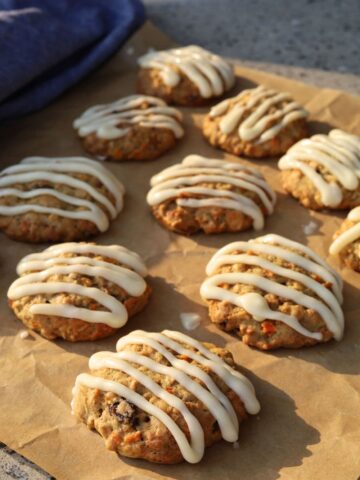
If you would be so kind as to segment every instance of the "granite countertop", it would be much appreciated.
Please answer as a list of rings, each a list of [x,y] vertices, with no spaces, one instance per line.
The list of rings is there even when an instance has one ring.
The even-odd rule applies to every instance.
[[[144,0],[149,18],[152,22],[180,44],[196,43],[225,56],[241,59],[242,65],[263,70],[320,86],[344,90],[351,93],[360,94],[360,37],[359,33],[360,5],[359,0],[302,0],[291,2],[287,0],[278,0],[271,2],[264,0],[196,0]],[[5,446],[0,444],[0,480],[16,479],[25,480],[48,480],[52,478],[28,461]]]
[[[300,0],[291,2],[287,0],[266,1],[262,0],[144,0],[150,20],[158,27],[180,44],[196,43],[215,52],[226,56],[240,59],[243,66],[259,69],[320,86],[344,90],[353,93],[360,94],[360,54],[360,0]]]

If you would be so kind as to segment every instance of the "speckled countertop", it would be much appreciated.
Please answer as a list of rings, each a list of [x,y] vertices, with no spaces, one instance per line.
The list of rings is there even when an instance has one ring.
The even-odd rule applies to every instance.
[[[242,65],[267,71],[324,87],[340,89],[353,93],[360,94],[360,0],[272,0],[145,0],[149,19],[177,42],[183,44],[196,43],[228,57],[240,58]],[[51,478],[35,466],[0,443],[0,480],[18,479],[23,480],[47,480]]]
[[[340,89],[353,93],[360,94],[360,4],[359,0],[204,0],[144,0],[149,17],[156,25],[180,44],[196,43],[225,56],[241,59],[242,65],[267,71],[324,87]]]

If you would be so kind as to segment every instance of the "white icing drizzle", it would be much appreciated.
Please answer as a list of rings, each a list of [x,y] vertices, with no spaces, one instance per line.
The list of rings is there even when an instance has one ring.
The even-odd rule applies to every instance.
[[[131,296],[139,296],[143,294],[146,288],[146,283],[142,277],[147,273],[145,265],[136,253],[118,245],[104,246],[83,243],[65,243],[55,245],[39,253],[30,254],[22,259],[17,266],[17,273],[22,276],[14,281],[8,291],[8,299],[15,300],[25,296],[41,295],[53,295],[64,293],[79,295],[93,300],[100,304],[105,310],[91,310],[87,308],[81,308],[70,304],[56,303],[35,303],[29,308],[30,313],[80,319],[92,323],[103,323],[115,328],[119,328],[127,322],[128,316],[126,308],[119,300],[97,287],[86,287],[72,282],[68,279],[64,281],[46,280],[53,275],[63,275],[78,274],[90,277],[100,277],[116,285],[126,291]],[[124,266],[114,264],[107,261],[97,259],[96,256],[101,256],[120,263]],[[76,256],[66,257],[65,254],[75,254]]]
[[[183,312],[181,313],[180,314],[180,319],[182,324],[185,329],[190,331],[196,329],[200,324],[201,319],[200,315],[194,312]]]
[[[204,345],[182,333],[166,330],[161,333],[150,333],[139,330],[119,339],[117,343],[117,353],[107,352],[99,352],[90,357],[89,366],[91,370],[97,370],[103,368],[109,368],[119,370],[136,379],[156,396],[181,413],[189,429],[190,441],[170,416],[166,412],[147,400],[142,396],[121,384],[88,374],[82,374],[77,377],[74,390],[72,406],[73,410],[78,389],[80,385],[115,393],[119,395],[159,420],[168,428],[178,445],[184,459],[191,463],[199,462],[204,454],[204,433],[198,420],[189,410],[183,400],[164,389],[144,372],[137,367],[144,367],[149,370],[172,378],[201,401],[217,421],[221,432],[224,439],[230,442],[236,442],[238,438],[238,431],[239,427],[237,417],[230,401],[206,372],[197,366],[175,356],[172,352],[189,357],[218,375],[240,398],[243,402],[247,411],[252,414],[258,413],[260,409],[253,386],[245,377],[225,363],[222,359],[207,349]],[[137,344],[148,345],[166,358],[170,366],[158,363],[148,357],[125,349],[130,344]],[[193,346],[197,351],[191,350],[186,346]],[[195,379],[202,381],[199,384]]]
[[[15,205],[0,205],[0,215],[9,216],[18,215],[30,212],[36,212],[56,215],[67,218],[87,220],[95,224],[102,233],[109,228],[109,218],[114,219],[123,208],[123,197],[125,190],[122,184],[114,175],[98,162],[82,157],[61,157],[57,158],[37,157],[28,157],[16,165],[4,169],[0,174],[0,198],[11,196],[25,200],[33,199],[45,195],[55,198],[74,207],[81,207],[81,209],[73,210],[45,206],[34,203],[22,203]],[[85,181],[70,175],[73,174],[83,174],[92,176],[98,179],[114,197],[115,205],[102,193]],[[71,194],[66,194],[54,189],[57,184],[84,191],[90,196],[92,200],[86,200]],[[36,187],[28,191],[23,191],[15,187],[16,184],[24,184],[36,181],[45,181],[54,184],[53,188],[49,186],[45,188]]]
[[[178,205],[193,208],[208,206],[213,206],[240,211],[252,218],[255,230],[261,229],[264,225],[264,215],[260,207],[250,198],[245,195],[224,189],[215,189],[215,184],[223,183],[256,193],[268,215],[273,212],[276,197],[274,192],[257,170],[247,167],[238,163],[206,158],[198,155],[189,155],[179,164],[174,165],[153,176],[150,183],[152,187],[147,196],[147,201],[150,206],[154,206],[173,197]],[[205,187],[197,185],[201,183],[212,184]]]
[[[26,330],[22,330],[21,332],[20,330],[19,337],[22,339],[32,338],[29,332],[29,331]]]
[[[330,255],[336,255],[351,243],[356,241],[360,239],[360,207],[356,207],[350,211],[347,217],[348,220],[355,223],[355,224],[348,229],[344,231],[334,240],[330,246],[329,251]]]
[[[154,68],[160,70],[160,74],[165,84],[172,87],[178,85],[181,79],[179,71],[187,77],[196,85],[203,99],[221,95],[232,87],[235,81],[235,78],[232,66],[220,57],[198,46],[191,45],[186,47],[160,51],[153,51],[146,54],[138,59],[138,64],[143,68]]]
[[[347,190],[353,191],[357,189],[359,184],[360,170],[360,137],[336,129],[331,131],[328,135],[317,134],[308,139],[303,139],[290,148],[284,156],[279,161],[278,165],[281,170],[298,169],[310,180],[320,193],[321,201],[326,207],[331,207],[335,208],[341,203],[343,196],[341,187]],[[335,176],[336,182],[327,180],[322,173],[317,171],[314,163],[324,167],[326,171]]]
[[[272,310],[263,296],[258,293],[252,292],[241,295],[226,289],[221,285],[234,285],[238,283],[255,287],[267,293],[272,293],[280,297],[285,298],[305,307],[316,311],[337,340],[342,338],[344,323],[343,313],[340,306],[342,299],[341,291],[342,281],[338,274],[308,247],[287,239],[278,235],[271,234],[246,242],[235,242],[225,246],[216,253],[207,265],[206,272],[209,277],[203,283],[200,290],[202,298],[229,302],[242,308],[252,315],[254,319],[261,322],[266,319],[282,321],[298,332],[305,336],[321,340],[322,334],[310,332],[302,326],[295,316]],[[258,266],[279,276],[298,282],[315,293],[318,299],[297,290],[268,279],[258,274],[242,272],[216,273],[222,266],[240,264]],[[293,264],[331,284],[331,290],[306,274],[277,265],[272,257],[279,258]],[[270,259],[263,258],[253,253],[267,255]]]
[[[98,137],[109,140],[123,137],[130,132],[131,128],[136,125],[149,128],[169,129],[173,132],[176,138],[182,138],[184,131],[181,125],[182,115],[179,111],[174,108],[170,107],[161,99],[149,96],[139,95],[132,95],[120,99],[112,103],[94,106],[88,109],[78,118],[73,123],[74,128],[77,129],[80,137],[84,137],[95,132]],[[147,104],[146,108],[142,108],[145,102]]]
[[[281,93],[263,86],[259,86],[253,89],[243,90],[238,96],[224,100],[210,110],[210,117],[214,118],[219,116],[223,116],[220,122],[220,130],[225,134],[229,134],[237,130],[240,139],[248,142],[253,141],[259,144],[267,141],[273,138],[288,124],[308,115],[307,111],[302,108],[301,105],[294,101],[289,93]],[[245,113],[253,108],[253,112],[244,119]],[[286,102],[281,108],[278,104]]]
[[[311,235],[316,232],[317,228],[317,223],[313,221],[308,222],[303,228],[303,230],[304,234],[308,236]]]

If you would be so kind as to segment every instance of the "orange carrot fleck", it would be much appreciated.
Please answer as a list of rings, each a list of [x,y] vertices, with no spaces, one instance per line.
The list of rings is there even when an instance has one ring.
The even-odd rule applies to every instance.
[[[190,360],[190,358],[188,356],[184,355],[179,355],[180,360],[181,359],[189,362]]]
[[[262,321],[261,327],[262,331],[266,334],[270,335],[275,333],[276,332],[276,328],[274,324],[272,322],[268,321],[264,321],[263,323]]]
[[[142,436],[140,431],[136,431],[138,432],[129,433],[131,434],[126,435],[124,440],[126,444],[134,443],[141,440],[141,436]]]

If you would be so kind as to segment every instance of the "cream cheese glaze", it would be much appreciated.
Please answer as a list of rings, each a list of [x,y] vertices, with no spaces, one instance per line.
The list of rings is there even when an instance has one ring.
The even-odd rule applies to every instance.
[[[74,410],[78,390],[81,385],[117,394],[149,414],[154,416],[166,426],[174,437],[185,460],[191,463],[198,463],[205,452],[204,433],[198,420],[190,411],[183,400],[170,393],[152,380],[140,367],[169,377],[175,380],[204,404],[217,421],[223,438],[230,442],[235,442],[238,438],[239,426],[237,417],[230,401],[213,380],[210,375],[196,365],[176,357],[177,354],[185,355],[220,377],[228,387],[234,391],[242,401],[248,413],[257,414],[260,408],[254,389],[249,380],[196,340],[180,332],[165,330],[160,333],[153,333],[137,330],[119,339],[117,343],[117,353],[107,352],[97,352],[90,358],[89,365],[91,370],[106,368],[120,370],[138,381],[156,396],[181,413],[189,429],[190,440],[166,412],[126,386],[91,374],[81,374],[77,377],[73,393],[72,409]],[[170,365],[160,364],[148,357],[125,349],[130,344],[147,345],[164,356]],[[191,350],[189,346],[196,349]]]
[[[340,253],[343,249],[353,242],[360,239],[360,206],[355,208],[350,211],[347,217],[348,220],[355,223],[355,224],[348,229],[344,231],[334,240],[330,246],[329,251],[330,255],[336,255]]]
[[[138,64],[143,68],[150,68],[159,69],[161,77],[165,84],[171,87],[178,85],[181,79],[179,71],[195,84],[203,98],[208,98],[221,95],[232,87],[235,81],[233,70],[230,64],[218,56],[198,46],[191,45],[186,47],[160,51],[151,51],[138,59]]]
[[[24,296],[43,295],[54,295],[64,293],[77,295],[94,300],[105,310],[92,310],[63,303],[35,303],[30,306],[30,313],[35,314],[74,318],[93,323],[103,323],[115,328],[119,328],[127,322],[128,316],[125,306],[116,298],[98,287],[87,287],[70,280],[47,280],[52,276],[78,274],[90,277],[99,277],[113,283],[124,290],[131,296],[137,297],[143,294],[146,288],[146,283],[143,278],[147,273],[145,265],[136,253],[117,245],[104,246],[87,243],[65,243],[52,246],[39,253],[27,255],[18,263],[17,272],[21,277],[12,283],[8,291],[8,299],[17,300]],[[98,259],[98,255],[107,258],[123,265],[122,266]]]
[[[179,316],[183,327],[187,330],[190,331],[195,329],[200,325],[201,319],[200,315],[194,312],[181,312]]]
[[[305,118],[308,114],[306,110],[299,104],[293,100],[290,94],[286,93],[281,93],[263,86],[259,86],[253,89],[243,90],[238,96],[222,101],[211,109],[209,115],[212,118],[223,116],[219,125],[221,132],[228,135],[236,131],[240,139],[249,142],[260,144],[274,138],[285,126],[298,119]],[[254,109],[246,118],[245,115],[250,109]]]
[[[360,137],[335,129],[327,135],[318,134],[313,136],[309,139],[303,139],[290,148],[284,156],[279,161],[278,167],[282,170],[297,169],[310,180],[320,193],[321,201],[324,206],[335,208],[340,205],[343,198],[342,188],[352,191],[356,190],[359,185],[360,169]],[[316,165],[321,166],[335,178],[336,182],[327,180],[324,174],[316,170]]]
[[[251,192],[256,193],[265,211],[270,215],[273,211],[276,197],[274,192],[264,179],[260,172],[250,167],[245,166],[238,163],[206,158],[198,155],[189,155],[181,163],[172,166],[152,177],[150,183],[152,187],[147,196],[147,202],[151,207],[173,198],[179,206],[194,208],[205,206],[218,207],[240,211],[252,218],[255,229],[261,229],[264,225],[264,215],[260,207],[250,198],[243,194],[233,192],[227,189],[215,189],[216,184],[227,184]],[[200,186],[201,183],[211,184],[206,186]]]
[[[182,137],[184,133],[181,123],[182,119],[182,114],[177,109],[170,107],[161,99],[149,96],[141,95],[133,95],[119,99],[111,103],[94,106],[88,109],[78,118],[74,121],[73,125],[81,138],[96,132],[97,137],[108,140],[120,138],[128,134],[134,126],[150,128],[166,129],[171,130],[176,138]],[[142,106],[146,104],[146,109]]]
[[[36,212],[56,215],[69,218],[87,220],[95,224],[101,232],[106,231],[109,226],[109,218],[114,219],[123,208],[123,197],[125,190],[122,184],[114,175],[98,162],[82,157],[60,157],[56,158],[40,157],[28,157],[18,164],[4,169],[0,174],[0,198],[4,197],[13,196],[25,202],[14,205],[0,205],[0,215],[9,216],[18,215],[30,212]],[[26,203],[25,201],[44,195],[56,198],[73,207],[82,207],[75,210],[51,207],[34,203]],[[92,176],[99,180],[102,184],[114,198],[114,204],[106,196],[87,182],[73,176],[75,174],[82,174]],[[65,194],[55,189],[57,184],[84,191],[90,196],[92,200],[85,200],[69,193]],[[51,186],[43,187],[35,187],[27,191],[23,191],[16,187],[17,184],[24,184],[38,181],[50,182]]]
[[[287,299],[306,308],[315,310],[323,320],[326,326],[337,341],[342,338],[344,323],[343,313],[340,305],[342,301],[342,281],[339,275],[325,262],[308,247],[275,234],[270,234],[245,242],[236,242],[228,244],[215,253],[206,268],[206,272],[209,277],[203,282],[200,292],[203,299],[229,302],[244,309],[256,320],[261,322],[267,319],[282,321],[296,331],[305,336],[319,340],[323,337],[319,332],[311,332],[303,327],[295,316],[279,312],[271,309],[263,295],[254,292],[239,294],[225,288],[224,285],[230,285],[241,284],[255,287],[266,293],[271,293],[279,297]],[[242,272],[216,273],[221,266],[242,264],[260,267],[284,278],[292,280],[301,284],[315,294],[317,298],[300,291],[264,277],[258,274]],[[276,258],[282,259],[306,271],[306,274],[276,264]],[[311,277],[310,274],[331,285],[331,291],[319,281]],[[270,257],[266,258],[259,257],[260,253]]]

